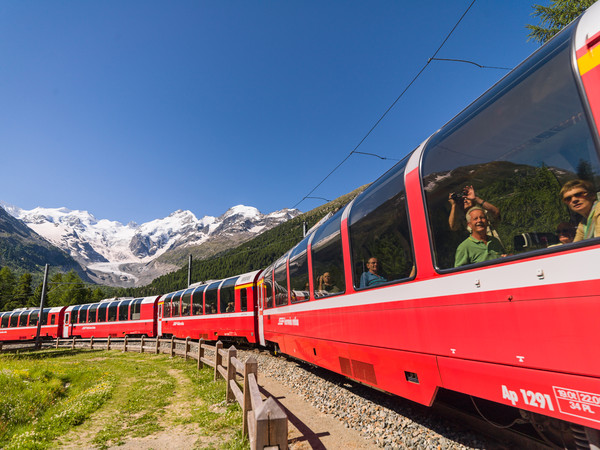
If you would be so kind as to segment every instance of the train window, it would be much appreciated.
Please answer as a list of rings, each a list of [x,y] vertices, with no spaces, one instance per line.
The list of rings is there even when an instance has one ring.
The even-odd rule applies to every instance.
[[[78,312],[81,307],[81,305],[77,305],[76,307],[75,305],[71,311],[72,320],[71,321],[72,324],[76,324],[78,319]]]
[[[181,315],[184,316],[189,316],[191,313],[191,295],[194,290],[195,289],[189,289],[185,291],[184,292],[181,297]]]
[[[39,310],[35,310],[30,314],[29,323],[30,326],[37,326],[37,325],[39,318]]]
[[[7,328],[9,324],[9,321],[10,313],[5,313],[1,316],[0,323],[0,328]]]
[[[167,318],[172,316],[171,315],[171,299],[174,293],[169,293],[164,300],[164,306],[163,317]]]
[[[135,300],[134,300],[131,305],[131,320],[140,320],[141,314],[141,304],[143,300],[144,299],[140,298]]]
[[[249,288],[243,288],[239,290],[240,294],[240,310],[243,312],[247,311],[247,296],[248,298],[247,292]]]
[[[119,301],[114,301],[109,304],[108,308],[107,317],[107,321],[109,322],[113,322],[117,320],[117,312]]]
[[[106,322],[107,320],[107,314],[108,304],[107,303],[103,303],[98,306],[97,320],[99,322]]]
[[[129,306],[131,302],[131,300],[123,300],[119,305],[118,321],[127,321],[129,317]]]
[[[233,277],[235,278],[230,278],[224,281],[220,289],[220,313],[229,313],[235,311],[235,285],[239,277]]]
[[[26,327],[29,315],[29,312],[24,312],[20,314],[18,324],[19,327]]]
[[[89,305],[83,305],[79,311],[79,319],[78,323],[86,323],[88,314]]]
[[[88,323],[94,323],[98,320],[97,319],[98,304],[91,304],[88,313]]]
[[[414,266],[413,251],[407,211],[404,177],[407,158],[397,164],[362,193],[352,204],[348,220],[353,272],[353,281],[356,288],[375,287],[382,284],[405,280],[414,275]]]
[[[308,236],[294,248],[290,254],[289,263],[289,280],[291,292],[291,302],[294,303],[309,300],[309,282],[307,250],[307,245],[309,238]]]
[[[599,186],[600,164],[585,109],[581,101],[572,71],[570,40],[572,30],[568,29],[531,57],[433,136],[424,152],[422,173],[428,217],[436,265],[440,270],[480,263],[501,262],[506,255],[525,254],[533,250],[542,251],[559,243],[555,231],[563,225],[572,229],[578,218],[561,202],[561,188],[568,180],[581,179]],[[471,212],[477,228],[467,227],[467,211],[474,206],[480,207]]]
[[[311,247],[312,251],[313,280],[314,298],[329,296],[345,292],[345,283],[343,257],[340,227],[343,210],[340,210],[318,228],[313,238]]]
[[[205,314],[216,314],[217,310],[218,288],[221,282],[217,281],[209,285],[206,290],[205,295]]]
[[[273,270],[271,267],[267,272],[264,277],[263,285],[264,299],[264,308],[273,308]]]
[[[174,317],[178,317],[181,315],[180,300],[182,295],[182,291],[175,292],[171,300],[171,316]]]
[[[287,271],[287,254],[276,262],[274,270],[275,305],[276,306],[288,305]]]
[[[19,314],[18,312],[14,313],[13,313],[10,318],[10,327],[17,327],[18,324]]]
[[[48,324],[48,317],[50,310],[51,309],[44,309],[42,312],[41,323],[42,321],[41,325],[44,326]]]
[[[203,295],[205,288],[206,290],[206,285],[203,285],[196,288],[193,293],[192,298],[192,315],[203,315]]]
[[[51,317],[51,325],[54,325],[55,324],[56,314],[52,314]]]

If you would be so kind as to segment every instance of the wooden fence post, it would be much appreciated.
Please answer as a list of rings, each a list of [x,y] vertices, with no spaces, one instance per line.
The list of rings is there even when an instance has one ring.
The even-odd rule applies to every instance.
[[[261,408],[256,413],[256,445],[252,448],[261,449],[265,447],[274,447],[278,446],[279,449],[287,449],[287,431],[288,423],[286,415],[273,398],[269,397],[263,404]]]
[[[214,380],[216,381],[218,377],[219,372],[218,371],[218,367],[223,364],[222,363],[222,358],[219,351],[223,348],[223,344],[221,341],[217,341],[216,345],[215,346],[215,357],[214,376]]]
[[[204,339],[200,339],[198,343],[198,353],[197,358],[198,356],[197,363],[197,370],[200,370],[204,365],[202,361],[202,359],[204,356],[204,349],[203,347],[204,343]]]
[[[3,344],[4,343],[0,342],[0,351],[2,351]]]
[[[158,335],[156,338],[156,347],[155,354],[159,354],[160,344],[160,338]]]
[[[122,352],[123,350],[123,352],[127,352],[127,345],[128,337],[126,334],[124,337],[123,348]]]
[[[110,350],[111,346],[111,337],[109,334],[107,341],[107,350]]]
[[[188,354],[190,347],[190,343],[189,345],[190,338],[188,337],[186,337],[185,350],[185,355],[184,360],[188,361]]]
[[[232,402],[236,400],[234,393],[231,387],[231,380],[236,380],[236,369],[231,359],[237,357],[237,349],[233,346],[228,349],[227,356],[227,389],[226,402]]]
[[[144,335],[142,335],[141,340],[140,349],[140,353],[144,353]]]
[[[90,350],[93,350],[94,339],[93,335],[90,340]]]
[[[256,359],[254,356],[250,356],[246,361],[244,365],[244,372],[243,401],[242,409],[243,411],[243,435],[248,437],[248,412],[252,410],[252,406],[249,383],[249,375],[253,373],[256,378],[257,374],[258,364]]]
[[[59,343],[60,339],[61,338],[57,337],[56,342],[56,347],[54,348],[58,349],[59,347]]]
[[[76,337],[74,336],[72,340],[72,343],[71,350],[74,350],[75,346]]]
[[[170,352],[170,356],[173,357],[175,356],[175,349],[174,336],[171,336],[171,341],[170,345],[171,347]]]

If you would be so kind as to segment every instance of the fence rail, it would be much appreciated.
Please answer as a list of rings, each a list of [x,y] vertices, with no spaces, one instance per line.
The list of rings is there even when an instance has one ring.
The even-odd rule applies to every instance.
[[[57,348],[104,350],[121,350],[122,352],[159,353],[168,354],[172,357],[178,356],[187,359],[196,359],[198,371],[205,365],[214,368],[214,381],[220,376],[226,380],[226,402],[238,401],[243,412],[243,434],[249,438],[252,450],[270,448],[287,449],[288,420],[286,414],[271,396],[263,401],[257,382],[258,362],[252,355],[244,361],[238,360],[236,347],[223,348],[223,344],[220,340],[213,346],[207,344],[202,338],[198,341],[175,339],[147,338],[143,337],[134,339],[126,337],[122,338],[88,339],[79,339],[75,338],[63,339],[58,338],[54,341],[44,341],[42,348]],[[35,350],[35,343],[27,342],[4,344],[0,341],[0,352],[14,352]]]

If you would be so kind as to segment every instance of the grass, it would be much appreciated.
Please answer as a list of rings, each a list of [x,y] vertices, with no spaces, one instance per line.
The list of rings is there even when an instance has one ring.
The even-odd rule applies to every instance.
[[[69,352],[58,350],[16,355],[0,355],[0,449],[42,449],[64,445],[91,446],[99,448],[122,444],[129,439],[151,436],[174,427],[183,427],[197,435],[196,448],[219,449],[247,449],[249,444],[241,436],[242,412],[237,403],[225,404],[225,381],[212,382],[213,369],[196,370],[196,362],[158,355],[97,351]]]

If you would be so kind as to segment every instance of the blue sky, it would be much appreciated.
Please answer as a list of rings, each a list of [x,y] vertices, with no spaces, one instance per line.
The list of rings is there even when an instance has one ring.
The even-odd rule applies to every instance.
[[[88,210],[99,219],[144,222],[166,216],[178,209],[189,209],[198,216],[221,214],[238,203],[257,207],[263,214],[295,205],[352,150],[429,59],[469,5],[472,0],[372,1],[202,1],[109,0],[105,1],[22,1],[4,1],[0,10],[0,200],[27,209],[38,206]],[[507,73],[501,70],[481,69],[469,64],[433,61],[358,150],[398,159],[403,157]],[[514,67],[539,46],[527,38],[526,24],[536,22],[530,2],[519,0],[478,0],[436,57],[464,59],[490,66]],[[333,199],[381,176],[395,161],[355,154],[311,195]],[[305,212],[324,202],[309,198],[297,206]]]

